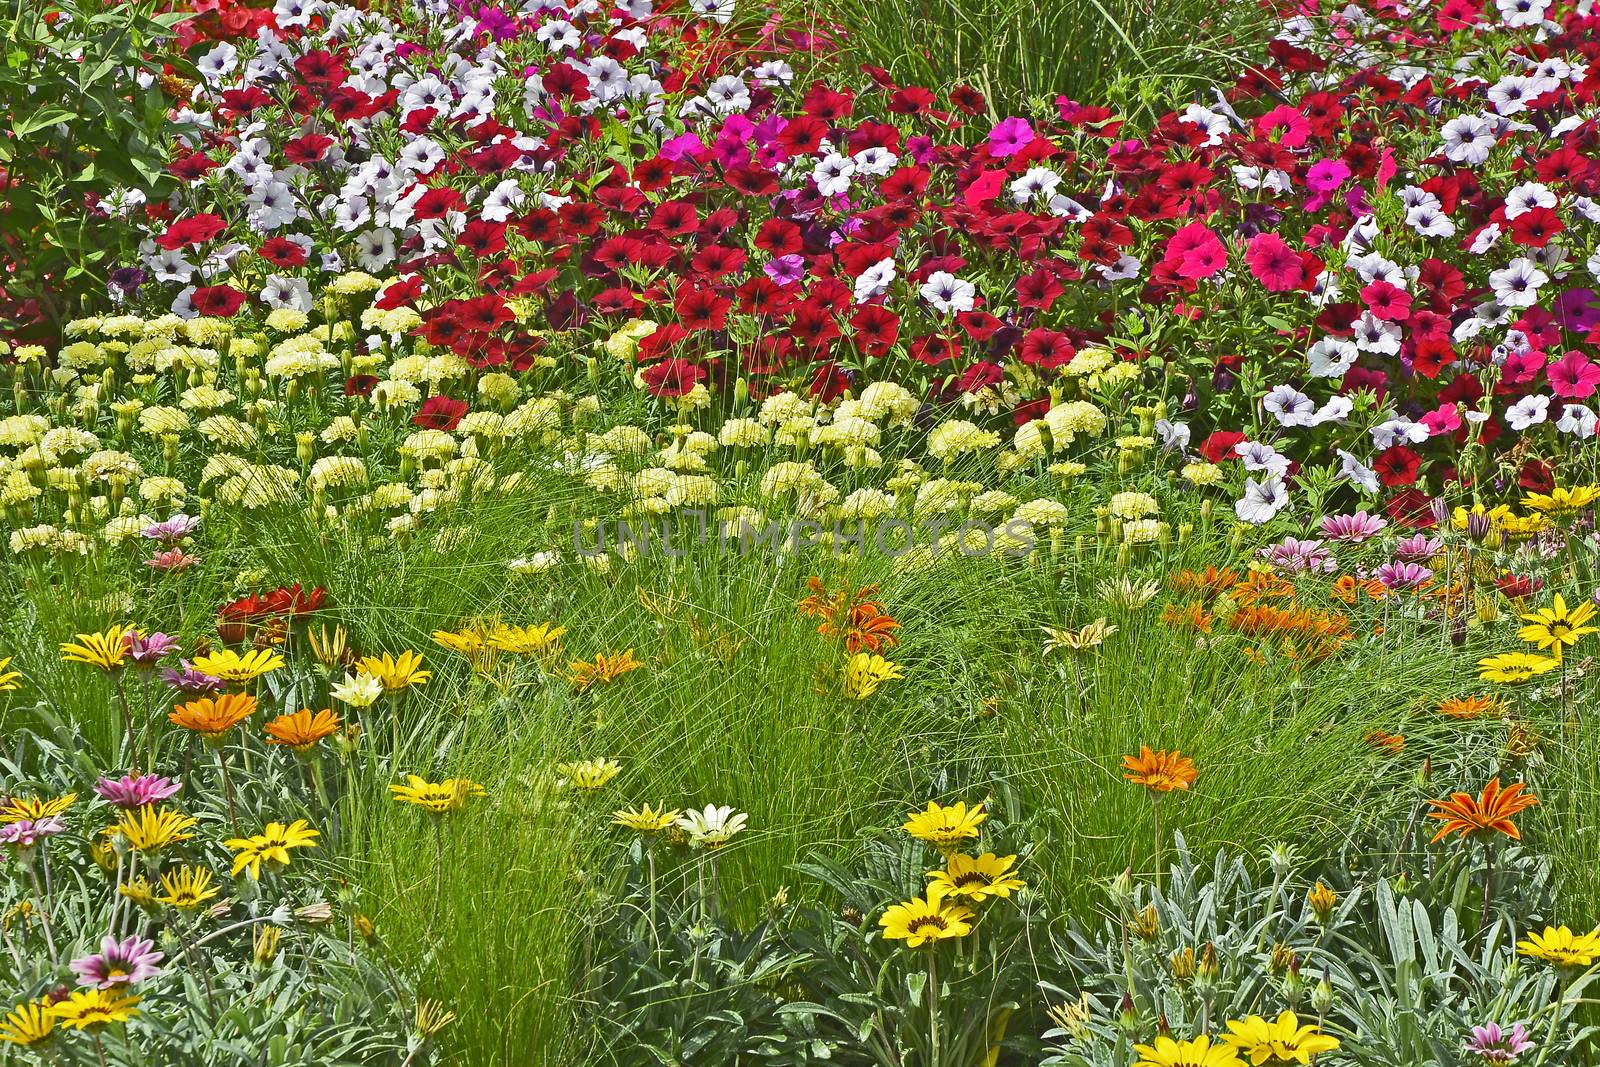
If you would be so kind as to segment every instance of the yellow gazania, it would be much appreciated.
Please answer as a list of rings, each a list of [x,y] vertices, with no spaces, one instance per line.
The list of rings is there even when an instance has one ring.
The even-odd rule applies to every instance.
[[[415,651],[407,650],[394,657],[386,653],[381,656],[365,656],[357,662],[357,669],[379,680],[387,692],[396,692],[427,683],[431,677],[431,671],[422,670],[423,656]]]
[[[474,623],[456,631],[436,630],[432,635],[435,643],[465,658],[470,662],[476,662],[484,653],[488,646],[487,636],[480,623]]]
[[[197,820],[174,809],[146,805],[136,811],[124,811],[111,829],[122,836],[130,848],[141,853],[157,853],[173,845],[192,839],[194,834],[186,832],[197,824]]]
[[[0,1022],[0,1040],[10,1044],[26,1046],[39,1044],[51,1036],[55,1027],[55,1019],[49,1012],[50,1004],[48,1000],[41,999],[16,1005]]]
[[[140,907],[153,909],[157,903],[154,891],[147,878],[143,876],[137,876],[119,885],[117,891],[119,895],[129,900]]]
[[[1561,594],[1555,594],[1552,606],[1519,616],[1523,621],[1530,624],[1519,629],[1518,638],[1543,650],[1550,649],[1554,659],[1560,662],[1564,647],[1574,645],[1585,635],[1600,631],[1600,627],[1586,624],[1595,616],[1596,610],[1594,603],[1586,601],[1569,610]]]
[[[1515,684],[1552,671],[1560,666],[1560,659],[1521,652],[1509,652],[1479,659],[1478,664],[1480,671],[1480,680],[1504,684]]]
[[[620,765],[617,761],[606,758],[557,764],[555,769],[562,778],[564,784],[584,792],[593,792],[603,787],[620,773]]]
[[[988,817],[980,802],[969,809],[964,801],[944,807],[931,800],[924,811],[911,813],[902,827],[912,837],[932,844],[944,852],[954,851],[962,840],[972,839],[978,836],[978,826]]]
[[[161,876],[160,883],[164,892],[153,899],[182,911],[191,910],[220,894],[220,890],[214,886],[212,871],[203,867],[199,868],[183,865],[175,871],[168,871]]]
[[[1057,649],[1066,649],[1072,651],[1086,651],[1102,644],[1105,639],[1117,631],[1117,626],[1107,624],[1107,620],[1102,616],[1078,630],[1065,629],[1046,626],[1042,628],[1048,636],[1042,651],[1047,654]]]
[[[175,725],[200,734],[211,740],[218,740],[231,729],[254,713],[257,708],[257,699],[249,694],[232,693],[197,699],[178,706],[169,714],[169,720]]]
[[[936,885],[943,896],[954,897],[966,896],[981,902],[991,897],[1008,898],[1011,892],[1024,889],[1027,884],[1010,873],[1017,859],[1015,855],[1000,857],[991,852],[976,857],[954,852],[948,857],[945,869],[927,872],[931,891]]]
[[[1141,1057],[1134,1067],[1242,1067],[1243,1063],[1232,1046],[1225,1043],[1212,1044],[1209,1036],[1201,1035],[1191,1040],[1179,1041],[1162,1034],[1151,1045],[1135,1044],[1134,1051]]]
[[[76,643],[64,643],[60,646],[63,662],[80,662],[108,672],[121,667],[128,653],[129,640],[137,631],[133,628],[118,624],[102,632],[76,634]]]
[[[1284,1011],[1273,1022],[1255,1014],[1241,1020],[1229,1020],[1227,1025],[1230,1032],[1221,1039],[1231,1045],[1255,1067],[1265,1064],[1285,1065],[1294,1064],[1309,1065],[1316,1054],[1338,1049],[1341,1043],[1337,1038],[1321,1033],[1319,1027],[1313,1024],[1302,1025],[1293,1011]]]
[[[23,676],[20,672],[8,670],[13,658],[9,657],[0,657],[0,692],[14,691],[19,688],[19,683]]]
[[[1526,939],[1516,942],[1519,954],[1563,967],[1590,967],[1600,956],[1600,926],[1586,934],[1576,935],[1568,926],[1557,927],[1546,926],[1542,934],[1530,932]]]
[[[625,674],[643,667],[643,663],[635,659],[634,650],[630,648],[621,653],[598,653],[593,662],[575,661],[569,665],[571,683],[577,691],[583,692],[598,684],[608,684]]]
[[[461,810],[469,798],[486,796],[486,791],[483,786],[467,778],[449,778],[437,783],[432,783],[415,774],[409,774],[404,785],[390,784],[389,789],[397,802],[413,805],[435,814],[443,814]]]
[[[138,996],[124,996],[113,990],[92,989],[76,991],[46,1010],[63,1028],[82,1030],[115,1022],[125,1022],[137,1013]]]
[[[852,655],[844,670],[844,691],[847,696],[856,700],[864,700],[876,692],[883,682],[904,677],[900,667],[875,653],[863,651]]]
[[[1556,487],[1548,494],[1531,493],[1524,498],[1524,506],[1532,510],[1548,515],[1560,515],[1569,514],[1590,506],[1600,499],[1600,486],[1588,485],[1579,485],[1569,489]]]
[[[279,822],[270,822],[260,835],[226,840],[223,845],[237,853],[234,858],[231,874],[235,876],[246,870],[252,879],[259,879],[263,862],[285,867],[291,863],[290,849],[316,847],[319,831],[309,827],[308,821],[301,819],[287,825]]]
[[[62,814],[74,803],[77,797],[77,793],[70,793],[56,798],[24,797],[13,797],[8,799],[0,810],[0,824],[8,824],[23,821],[37,821]]]
[[[684,813],[679,809],[656,809],[646,803],[638,809],[619,809],[613,813],[612,825],[621,826],[641,834],[651,835],[659,833],[670,827]]]
[[[265,674],[282,667],[285,662],[283,656],[269,649],[255,649],[242,654],[232,649],[222,649],[193,658],[192,665],[194,669],[227,682],[238,684],[248,683]]]
[[[904,940],[908,948],[917,948],[926,943],[967,936],[971,931],[975,913],[965,905],[949,903],[943,896],[939,887],[930,885],[925,897],[919,897],[888,907],[878,921],[885,939]]]
[[[516,655],[545,655],[555,652],[561,638],[567,631],[566,627],[554,626],[550,623],[544,623],[535,627],[523,626],[515,627],[497,623],[488,636],[489,647]]]
[[[299,754],[307,752],[320,741],[338,731],[341,725],[340,717],[329,709],[322,709],[314,713],[309,709],[302,709],[292,714],[282,714],[263,726],[270,744],[290,747]]]

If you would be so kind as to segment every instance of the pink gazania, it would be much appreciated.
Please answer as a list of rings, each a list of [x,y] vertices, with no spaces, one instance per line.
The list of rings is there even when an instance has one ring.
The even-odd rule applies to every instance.
[[[146,527],[141,531],[141,536],[147,539],[161,541],[167,543],[174,543],[193,533],[202,521],[197,517],[179,513],[165,520]]]
[[[152,941],[132,936],[120,942],[107,935],[101,942],[101,951],[72,961],[68,965],[78,975],[78,985],[103,990],[132,985],[161,974],[159,964],[165,954],[155,950]]]
[[[149,669],[154,667],[165,656],[179,647],[179,641],[170,635],[160,632],[144,635],[136,632],[129,637],[127,648],[129,655],[135,666]]]
[[[1498,1024],[1491,1022],[1485,1025],[1472,1027],[1472,1039],[1465,1050],[1478,1056],[1484,1063],[1499,1064],[1513,1064],[1523,1054],[1533,1049],[1535,1045],[1529,1038],[1526,1026],[1520,1022],[1507,1029],[1502,1029]]]
[[[182,782],[153,774],[145,774],[140,776],[126,775],[119,779],[102,776],[94,787],[96,792],[109,803],[118,808],[133,810],[168,799],[180,791]]]
[[[11,845],[20,850],[30,848],[45,839],[65,831],[65,823],[60,815],[56,815],[37,820],[19,820],[0,827],[0,843]]]
[[[1557,396],[1567,399],[1581,399],[1593,395],[1600,386],[1600,365],[1595,364],[1578,351],[1568,351],[1561,358],[1547,365],[1546,372],[1552,392]]]
[[[1375,536],[1387,527],[1387,520],[1362,510],[1353,514],[1324,516],[1321,520],[1320,531],[1326,537],[1332,540],[1353,544],[1363,542]]]
[[[200,562],[200,557],[189,554],[178,548],[174,548],[162,552],[144,561],[144,564],[152,569],[168,573],[179,573]]]
[[[1424,584],[1433,577],[1433,572],[1428,568],[1417,563],[1401,562],[1390,562],[1382,565],[1378,570],[1376,576],[1379,582],[1387,589],[1393,591],[1414,589]]]

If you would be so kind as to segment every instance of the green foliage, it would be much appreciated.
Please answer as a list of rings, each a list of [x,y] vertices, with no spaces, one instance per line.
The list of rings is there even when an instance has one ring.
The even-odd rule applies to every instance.
[[[83,307],[86,296],[104,297],[106,280],[129,237],[128,228],[85,206],[89,195],[103,195],[108,188],[160,191],[165,184],[163,136],[170,101],[161,80],[165,64],[184,65],[180,56],[155,54],[157,46],[189,13],[158,11],[154,0],[10,0],[0,22],[4,63],[0,63],[0,162],[5,174],[0,202],[0,267],[9,314],[21,326],[38,316],[51,332]]]

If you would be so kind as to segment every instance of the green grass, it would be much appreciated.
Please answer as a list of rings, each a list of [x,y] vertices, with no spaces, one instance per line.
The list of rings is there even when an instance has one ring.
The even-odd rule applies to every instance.
[[[1217,4],[1194,0],[1014,0],[978,6],[947,0],[846,0],[824,4],[790,0],[793,20],[838,38],[840,60],[883,67],[899,82],[942,91],[962,84],[976,87],[990,99],[991,118],[1014,112],[1037,100],[1048,106],[1058,93],[1087,103],[1108,103],[1125,111],[1158,113],[1203,92],[1227,72],[1239,71],[1259,52],[1269,33],[1266,11],[1255,3]]]

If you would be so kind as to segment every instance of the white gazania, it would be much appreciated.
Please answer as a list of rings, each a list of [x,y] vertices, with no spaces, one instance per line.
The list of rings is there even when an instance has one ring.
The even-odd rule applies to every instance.
[[[976,289],[972,283],[959,279],[947,271],[935,271],[919,289],[922,297],[936,310],[943,313],[971,311],[975,305]]]
[[[363,671],[355,674],[347,674],[343,681],[333,686],[329,692],[334,698],[353,707],[364,708],[372,705],[384,694],[384,687],[381,680]]]
[[[712,849],[722,847],[745,827],[748,819],[747,813],[737,812],[730,806],[707,805],[703,810],[690,809],[678,819],[676,825],[688,835],[692,845]]]
[[[1244,496],[1235,503],[1236,514],[1241,521],[1253,524],[1261,524],[1270,520],[1288,504],[1288,495],[1280,476],[1273,474],[1259,482],[1254,479],[1247,479]]]

